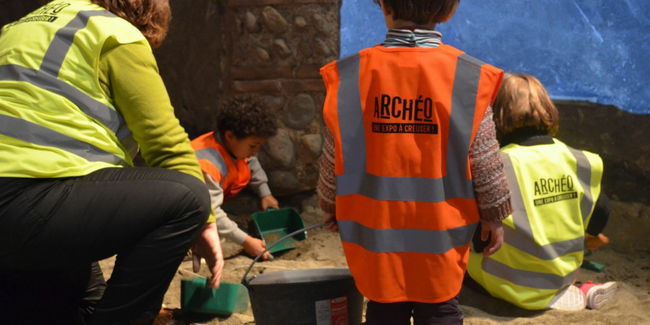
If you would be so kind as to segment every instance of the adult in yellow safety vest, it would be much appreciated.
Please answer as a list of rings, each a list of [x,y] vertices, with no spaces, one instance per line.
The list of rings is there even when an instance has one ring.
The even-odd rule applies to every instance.
[[[504,235],[504,244],[498,252],[486,258],[477,252],[469,254],[468,275],[491,295],[526,309],[555,308],[555,304],[574,282],[583,261],[585,230],[598,237],[601,233],[609,213],[608,200],[601,191],[603,164],[599,156],[589,152],[574,149],[551,136],[558,130],[558,112],[539,81],[530,75],[508,75],[505,79],[494,105],[498,138],[502,146],[501,153],[512,196],[514,213],[503,221]],[[475,249],[480,252],[482,248],[480,242],[475,242]],[[592,214],[597,216],[595,222],[591,224]]]
[[[216,228],[209,218],[211,210],[208,195],[197,160],[188,138],[175,116],[150,47],[159,46],[166,34],[170,16],[168,0],[119,1],[97,0],[57,0],[0,29],[0,197],[0,302],[3,322],[33,324],[116,323],[137,320],[150,321],[158,314],[165,291],[188,248],[195,242],[194,256],[206,258],[213,274],[209,284],[217,285],[223,263]],[[106,285],[97,261],[118,254],[110,282]],[[131,168],[138,147],[149,168]]]

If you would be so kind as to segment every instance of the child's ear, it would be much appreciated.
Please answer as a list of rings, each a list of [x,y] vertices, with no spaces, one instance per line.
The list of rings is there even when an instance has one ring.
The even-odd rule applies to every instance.
[[[391,9],[385,6],[384,1],[385,0],[378,0],[380,1],[380,5],[382,9],[384,15],[392,17],[393,14]]]
[[[225,130],[224,137],[229,141],[235,140],[234,139],[235,137],[232,131],[228,130],[226,132]]]

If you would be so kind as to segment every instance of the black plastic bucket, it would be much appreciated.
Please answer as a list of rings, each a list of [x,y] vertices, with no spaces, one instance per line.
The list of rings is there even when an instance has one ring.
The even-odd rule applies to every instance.
[[[261,252],[253,261],[244,275],[241,282],[248,289],[256,325],[357,325],[361,324],[363,306],[363,297],[356,287],[355,282],[348,268],[330,268],[297,270],[276,272],[247,277],[248,273],[265,252]],[[326,225],[326,223],[312,226],[296,231],[281,238],[267,247],[267,251],[284,240],[296,234],[307,230]]]
[[[256,325],[361,325],[363,304],[363,297],[356,287],[355,282],[347,268],[324,268],[318,269],[296,270],[270,273],[248,278],[245,284],[248,289]]]

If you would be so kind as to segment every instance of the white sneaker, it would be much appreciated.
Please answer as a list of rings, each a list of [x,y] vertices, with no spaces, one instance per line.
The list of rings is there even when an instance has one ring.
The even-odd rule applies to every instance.
[[[585,298],[587,305],[587,307],[592,309],[597,310],[601,308],[608,303],[612,301],[615,295],[617,288],[617,282],[608,282],[603,284],[598,284],[586,283],[580,288],[584,293],[586,290]]]
[[[585,309],[586,304],[585,297],[582,291],[577,287],[571,284],[566,290],[557,293],[547,308],[559,310],[574,311]]]

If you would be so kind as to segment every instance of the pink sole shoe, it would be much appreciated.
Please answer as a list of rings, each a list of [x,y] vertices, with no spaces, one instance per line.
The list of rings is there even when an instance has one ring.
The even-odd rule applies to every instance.
[[[593,285],[590,289],[589,287],[585,297],[587,303],[587,307],[592,309],[597,310],[601,308],[605,305],[612,301],[615,295],[617,288],[616,282],[606,282],[608,283]]]

